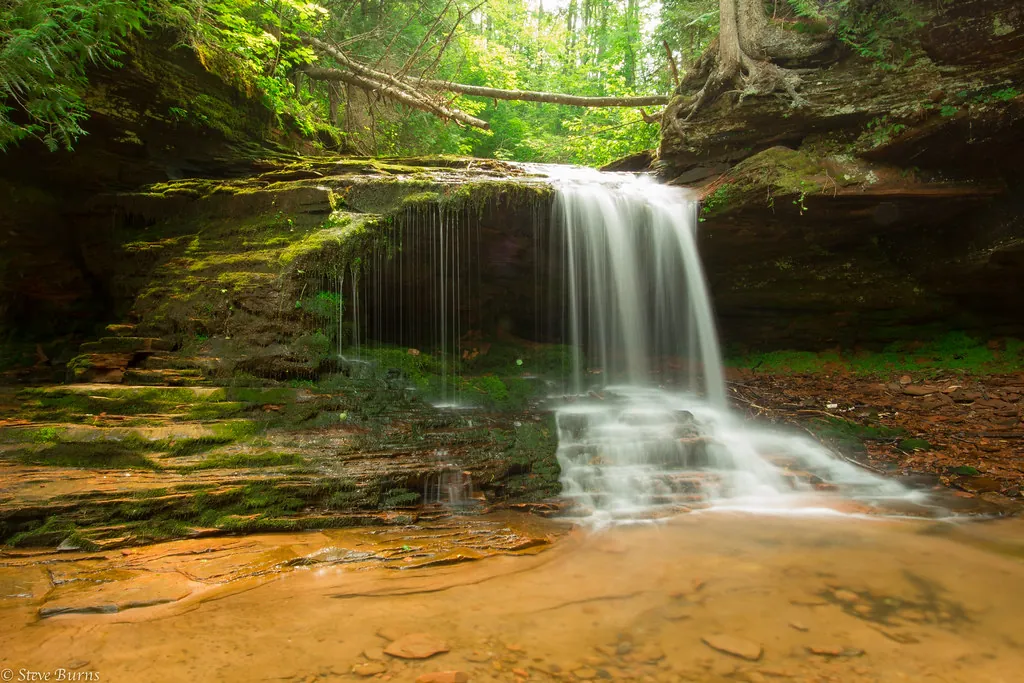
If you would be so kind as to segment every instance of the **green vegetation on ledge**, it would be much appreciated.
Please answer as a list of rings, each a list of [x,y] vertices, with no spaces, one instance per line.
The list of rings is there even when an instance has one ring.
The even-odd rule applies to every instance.
[[[784,350],[729,357],[727,366],[774,374],[848,373],[864,376],[888,377],[896,373],[938,374],[956,371],[972,374],[994,374],[1014,372],[1024,369],[1024,342],[1016,339],[1003,339],[987,343],[962,332],[950,332],[928,341],[916,342],[896,342],[876,351],[829,351],[817,352]]]

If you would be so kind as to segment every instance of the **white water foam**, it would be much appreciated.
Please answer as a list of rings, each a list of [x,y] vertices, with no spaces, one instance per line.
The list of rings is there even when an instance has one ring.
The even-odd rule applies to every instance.
[[[606,174],[588,169],[544,167],[557,189],[553,218],[556,239],[563,245],[553,267],[562,273],[567,329],[575,350],[569,399],[557,412],[559,444],[557,456],[562,469],[563,495],[575,502],[579,513],[594,520],[632,520],[648,518],[697,504],[748,510],[775,510],[806,505],[806,493],[823,488],[838,488],[844,496],[869,500],[908,497],[905,487],[841,460],[809,438],[755,428],[729,411],[720,350],[710,301],[696,243],[698,205],[690,192],[629,174]]]

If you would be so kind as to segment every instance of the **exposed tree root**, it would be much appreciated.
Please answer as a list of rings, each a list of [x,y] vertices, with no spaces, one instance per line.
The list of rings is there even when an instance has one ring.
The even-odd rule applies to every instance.
[[[781,67],[765,60],[755,60],[741,52],[740,64],[727,69],[715,68],[707,78],[704,84],[691,101],[682,111],[678,117],[684,121],[688,121],[705,107],[727,92],[733,91],[739,93],[739,102],[750,96],[765,96],[784,91],[791,99],[791,107],[809,106],[810,102],[799,93],[798,89],[802,83],[802,77],[798,71]]]

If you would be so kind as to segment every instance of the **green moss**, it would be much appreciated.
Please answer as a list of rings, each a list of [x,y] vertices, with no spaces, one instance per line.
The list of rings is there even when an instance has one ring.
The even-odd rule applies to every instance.
[[[61,435],[66,431],[64,428],[54,427],[43,427],[36,430],[31,433],[31,440],[40,443],[50,443],[59,442],[61,439]]]
[[[212,469],[242,469],[257,468],[280,467],[296,465],[301,465],[306,461],[300,456],[293,453],[266,452],[262,453],[242,453],[218,454],[197,463],[177,469],[183,472]]]
[[[243,533],[299,531],[302,527],[300,520],[284,519],[268,515],[224,515],[213,521],[212,526],[227,532]]]
[[[766,200],[769,207],[774,208],[781,199],[791,202],[802,216],[807,210],[804,200],[808,195],[820,192],[826,185],[832,188],[850,181],[834,180],[815,157],[805,152],[782,147],[773,147],[745,159],[730,170],[722,183],[702,199],[701,220],[723,215],[747,206],[764,207]]]
[[[245,403],[239,402],[205,402],[191,407],[186,414],[186,419],[195,420],[221,420],[236,417],[247,410],[249,406]]]
[[[811,420],[814,431],[820,435],[834,437],[842,440],[846,439],[869,440],[884,440],[893,439],[906,435],[906,431],[900,428],[892,428],[878,422],[862,423],[838,417],[822,417]]]
[[[232,440],[239,440],[259,434],[265,431],[265,426],[253,420],[231,420],[209,426],[216,436]]]
[[[193,527],[187,523],[173,519],[156,519],[154,520],[145,520],[135,525],[128,525],[127,530],[129,536],[140,543],[154,543],[192,535]]]
[[[362,222],[354,222],[349,214],[334,214],[324,228],[304,237],[290,245],[280,253],[279,260],[284,264],[290,264],[301,258],[318,254],[326,250],[341,248],[347,238],[362,227]]]
[[[898,443],[897,447],[901,450],[906,452],[931,450],[934,447],[927,440],[918,438],[903,439]]]
[[[441,200],[441,193],[432,191],[423,191],[425,192],[414,193],[407,196],[402,200],[402,207],[407,208],[413,208],[438,204]]]
[[[171,457],[184,457],[197,455],[228,444],[233,443],[234,439],[229,437],[216,436],[176,440],[168,444],[168,448],[167,455]]]
[[[540,183],[532,181],[508,180],[466,181],[457,185],[445,187],[440,205],[447,210],[468,208],[481,214],[487,207],[498,207],[529,206],[548,202],[554,195],[554,188],[548,183]]]
[[[6,453],[6,457],[12,457],[23,464],[47,466],[100,469],[141,469],[158,470],[160,466],[144,454],[147,450],[152,452],[152,444],[136,439],[127,439],[120,442],[111,441],[91,442],[63,442],[38,450],[24,449]]]
[[[502,375],[529,373],[540,377],[561,378],[572,365],[573,348],[569,345],[522,343],[499,341],[486,343],[480,342],[475,348],[472,343],[467,343],[467,349],[471,351],[477,348],[486,348],[486,352],[475,354],[470,353],[461,365],[467,374],[481,374],[490,373]]]
[[[1002,340],[995,348],[961,331],[944,333],[926,342],[894,342],[875,352],[865,351],[826,352],[782,351],[749,354],[728,359],[728,366],[775,374],[794,374],[828,372],[847,372],[858,375],[885,378],[898,373],[930,374],[957,371],[973,374],[998,374],[1015,372],[1024,369],[1024,342],[1010,338]]]
[[[1014,25],[1007,23],[1006,24],[998,14],[993,17],[993,23],[992,34],[996,37],[1003,37],[1012,34],[1015,30]]]
[[[81,534],[81,533],[72,522],[52,516],[41,522],[28,523],[28,528],[9,537],[5,542],[12,547],[24,547],[55,546],[66,541],[70,544],[83,550],[94,550],[99,546]]]
[[[728,364],[734,367],[743,367],[758,371],[776,374],[798,374],[823,372],[829,364],[842,362],[842,357],[836,352],[823,352],[819,353],[803,351],[780,350],[770,352],[749,354],[741,358],[729,360]]]
[[[420,503],[421,497],[419,493],[409,491],[403,488],[394,488],[383,492],[382,507],[389,509],[415,506]]]
[[[442,370],[441,360],[427,353],[412,354],[406,349],[382,345],[382,346],[366,350],[365,354],[368,358],[374,361],[381,372],[385,373],[393,369],[399,370],[404,378],[421,391],[427,391],[430,387],[434,378],[439,378]]]
[[[557,448],[557,433],[552,415],[547,415],[541,422],[525,422],[514,428],[502,455],[508,461],[510,474],[505,483],[505,495],[521,500],[537,500],[558,495],[562,489],[559,481],[560,469],[555,456]]]

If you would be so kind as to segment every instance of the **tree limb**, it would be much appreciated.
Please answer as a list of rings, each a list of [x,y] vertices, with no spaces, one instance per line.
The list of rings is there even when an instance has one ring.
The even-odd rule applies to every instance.
[[[667,40],[663,40],[662,43],[667,55],[669,65],[671,69],[674,85],[677,89],[679,87],[680,83],[678,68],[675,58]]]
[[[403,91],[414,97],[425,100],[429,99],[425,94],[418,91],[410,84],[400,80],[390,74],[367,66],[348,57],[343,51],[324,41],[311,37],[303,37],[302,42],[328,55],[350,70],[365,78],[387,84],[395,88]],[[321,76],[318,80],[332,80]]]
[[[462,94],[504,100],[541,102],[586,107],[637,107],[667,104],[669,98],[665,96],[605,97],[580,96],[537,91],[507,90],[440,81],[408,77],[409,82],[421,87],[434,90],[445,90]]]
[[[475,11],[485,4],[489,0],[483,0],[464,13],[461,9],[458,12],[458,18],[452,26],[447,36],[440,46],[434,59],[431,64],[421,71],[422,75],[428,74],[437,66],[455,34],[459,25],[465,17],[470,15]]]
[[[368,92],[375,92],[413,108],[431,113],[445,119],[450,119],[468,125],[486,130],[490,127],[486,121],[476,118],[456,109],[452,109],[436,103],[428,99],[423,99],[403,89],[353,73],[335,69],[327,69],[312,67],[307,67],[303,71],[308,77],[317,80],[332,80],[341,81],[358,87]]]
[[[453,0],[448,0],[441,12],[430,27],[419,44],[413,52],[408,58],[399,72],[399,76],[404,76],[407,72],[417,60],[421,51],[429,40],[448,11],[452,4]]]

